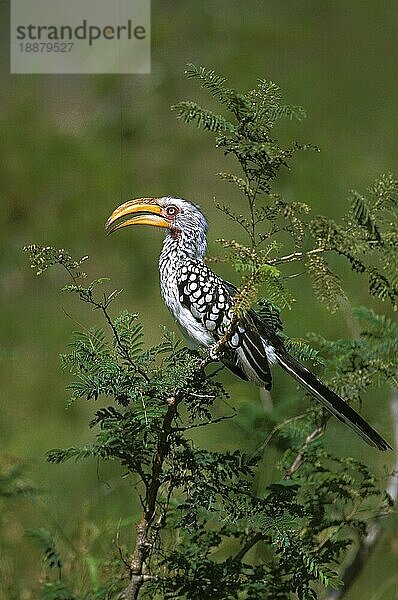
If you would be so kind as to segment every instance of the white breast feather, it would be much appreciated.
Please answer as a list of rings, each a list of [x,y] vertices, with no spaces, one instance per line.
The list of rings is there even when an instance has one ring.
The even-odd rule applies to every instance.
[[[164,301],[174,318],[182,333],[187,343],[188,347],[195,348],[200,345],[206,346],[210,346],[215,342],[210,333],[205,329],[204,325],[196,320],[189,309],[181,304],[174,270],[165,269],[161,274],[161,290]]]

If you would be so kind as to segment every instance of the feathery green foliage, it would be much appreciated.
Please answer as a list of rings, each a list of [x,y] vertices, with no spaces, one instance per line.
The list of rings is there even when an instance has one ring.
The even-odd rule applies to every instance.
[[[353,271],[367,275],[370,294],[384,300],[390,300],[395,310],[397,306],[398,240],[398,182],[392,174],[382,175],[364,196],[352,190],[349,200],[349,210],[339,223],[321,216],[309,218],[310,208],[306,203],[286,200],[272,190],[272,186],[281,168],[287,168],[297,151],[317,148],[309,144],[294,142],[282,148],[273,135],[273,129],[280,118],[294,118],[300,120],[306,116],[302,107],[283,105],[279,88],[274,83],[260,80],[256,88],[245,94],[238,93],[226,86],[226,79],[205,68],[188,65],[187,76],[195,79],[219,101],[228,114],[217,114],[202,108],[196,112],[191,102],[182,102],[172,107],[184,122],[196,121],[198,127],[217,133],[216,144],[227,155],[234,155],[243,174],[219,173],[221,178],[237,186],[247,199],[247,214],[236,213],[225,205],[218,205],[228,218],[240,225],[247,235],[250,247],[245,249],[238,242],[221,240],[222,245],[229,250],[229,259],[238,271],[255,270],[258,276],[251,281],[258,287],[261,279],[267,297],[274,301],[283,295],[282,273],[268,268],[293,262],[302,262],[312,282],[315,295],[332,313],[337,310],[346,297],[339,278],[328,263],[328,257],[334,253],[345,257]],[[289,307],[292,300],[283,299],[282,307]],[[268,246],[268,251],[261,250],[264,243]],[[250,284],[245,290],[249,297]]]
[[[369,288],[371,294],[382,300],[390,300],[395,311],[397,307],[398,287],[398,182],[392,174],[388,173],[379,178],[369,189],[365,196],[353,191],[349,197],[350,208],[347,215],[340,224],[322,217],[315,218],[310,225],[310,230],[319,245],[325,248],[325,251],[332,251],[343,256],[348,260],[353,271],[367,275]],[[325,275],[320,277],[320,281],[328,279],[324,268]]]
[[[98,575],[100,583],[82,591],[72,570],[62,581],[46,581],[42,591],[42,598],[114,598],[120,592],[125,599],[285,599],[314,600],[325,587],[339,586],[338,568],[356,536],[364,536],[370,517],[388,509],[389,501],[380,491],[383,484],[362,464],[350,458],[332,456],[323,445],[322,438],[327,418],[320,409],[302,410],[304,393],[296,393],[294,417],[279,407],[261,415],[261,427],[248,420],[253,445],[251,452],[210,450],[193,442],[191,432],[200,427],[208,428],[210,437],[217,423],[234,417],[233,408],[224,409],[227,393],[210,368],[207,353],[188,351],[167,330],[157,345],[147,348],[138,316],[126,311],[114,318],[111,304],[120,291],[102,292],[106,279],[99,279],[82,286],[80,264],[64,252],[48,247],[28,246],[32,265],[38,273],[57,263],[65,268],[73,280],[65,289],[102,315],[102,324],[75,334],[67,352],[61,356],[62,366],[71,373],[69,388],[73,401],[82,398],[105,405],[96,409],[89,425],[95,440],[78,447],[49,450],[47,458],[52,463],[89,458],[117,461],[141,498],[142,512],[128,561],[116,560]],[[355,312],[363,333],[355,340],[328,341],[313,335],[322,356],[306,340],[286,338],[279,313],[294,302],[283,272],[286,264],[299,261],[312,280],[316,295],[331,310],[337,310],[345,297],[338,275],[331,269],[327,258],[334,253],[345,257],[354,271],[368,274],[371,292],[384,299],[394,299],[394,233],[388,225],[396,214],[397,183],[392,176],[383,176],[364,197],[353,193],[349,214],[339,225],[321,217],[311,218],[308,204],[287,201],[271,189],[279,170],[287,166],[297,151],[314,147],[296,142],[282,148],[272,131],[280,118],[304,118],[303,108],[283,104],[278,86],[261,80],[255,89],[242,95],[226,86],[226,79],[202,67],[188,66],[187,77],[198,80],[228,116],[199,107],[195,102],[183,102],[173,107],[180,119],[217,134],[216,146],[236,159],[242,172],[238,174],[221,173],[223,179],[236,185],[245,198],[241,214],[219,205],[224,214],[242,227],[247,240],[219,240],[228,253],[226,258],[244,278],[235,305],[236,314],[255,305],[270,327],[283,336],[288,349],[301,359],[325,364],[328,381],[349,400],[358,399],[363,391],[395,381],[398,330],[390,320],[362,307]],[[272,484],[259,488],[256,477],[262,458],[271,445],[279,454],[279,475]],[[58,557],[47,550],[53,543],[42,544],[45,556]],[[50,542],[53,538],[35,534],[36,538]]]

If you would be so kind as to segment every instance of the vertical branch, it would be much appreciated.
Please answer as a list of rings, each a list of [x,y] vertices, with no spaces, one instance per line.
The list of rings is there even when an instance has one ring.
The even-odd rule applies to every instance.
[[[256,224],[257,224],[255,212],[255,202],[257,193],[258,183],[256,181],[256,190],[252,190],[252,182],[248,172],[246,161],[242,162],[242,168],[244,172],[247,183],[246,190],[246,196],[248,200],[250,215],[250,229],[249,234],[251,242],[252,247],[254,250],[257,246],[256,233]]]
[[[150,555],[153,544],[153,537],[151,534],[152,524],[155,518],[158,495],[161,484],[161,474],[164,462],[169,453],[171,442],[171,435],[173,432],[172,423],[177,414],[178,405],[183,398],[175,396],[168,399],[168,409],[163,419],[161,428],[158,437],[156,451],[153,458],[151,475],[146,485],[146,493],[143,505],[143,512],[136,529],[136,542],[130,565],[130,582],[120,596],[120,600],[137,600],[142,585],[146,582],[153,579],[153,577],[145,573],[147,560]]]

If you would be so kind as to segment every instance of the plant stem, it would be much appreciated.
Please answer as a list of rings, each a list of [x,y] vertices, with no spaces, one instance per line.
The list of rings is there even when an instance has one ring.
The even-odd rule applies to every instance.
[[[309,434],[305,440],[300,450],[293,461],[291,465],[285,474],[285,478],[290,478],[300,467],[304,461],[305,456],[305,452],[308,446],[313,442],[323,435],[324,431],[324,426],[318,427]]]
[[[290,262],[296,260],[298,260],[311,255],[325,252],[325,248],[316,248],[306,252],[300,252],[296,251],[288,255],[280,257],[275,258],[268,261],[267,260],[267,264],[272,265],[281,264],[286,262]]]
[[[156,505],[161,482],[160,476],[164,462],[170,450],[171,437],[174,432],[172,425],[173,421],[177,414],[178,405],[183,398],[176,395],[167,399],[168,409],[163,419],[161,429],[158,436],[158,440],[155,454],[153,458],[151,475],[146,486],[146,493],[144,501],[144,509],[140,520],[136,529],[136,541],[132,559],[130,565],[130,582],[120,596],[120,600],[137,600],[142,584],[149,579],[154,579],[145,573],[146,562],[152,548],[153,544],[151,533],[151,528],[156,512]]]

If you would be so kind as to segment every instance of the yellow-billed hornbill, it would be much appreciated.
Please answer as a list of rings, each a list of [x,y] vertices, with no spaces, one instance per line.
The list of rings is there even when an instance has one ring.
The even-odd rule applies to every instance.
[[[383,450],[392,447],[363,418],[340,397],[326,386],[310,371],[286,351],[281,337],[253,310],[249,310],[235,322],[233,310],[234,298],[238,291],[233,285],[219,277],[205,264],[207,221],[199,207],[181,198],[162,197],[158,198],[142,198],[129,201],[117,207],[106,222],[106,230],[110,233],[127,226],[139,224],[153,225],[167,230],[159,260],[161,293],[165,303],[181,330],[189,346],[194,347],[200,345],[214,349],[221,340],[225,340],[217,356],[232,372],[244,379],[270,390],[271,386],[270,364],[277,363],[298,381],[300,385],[334,415],[349,426],[371,445]]]

